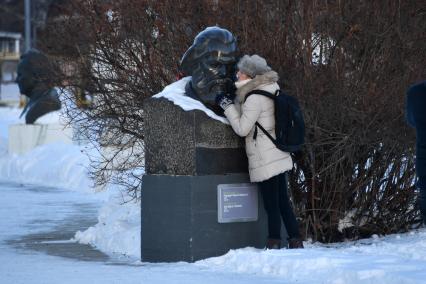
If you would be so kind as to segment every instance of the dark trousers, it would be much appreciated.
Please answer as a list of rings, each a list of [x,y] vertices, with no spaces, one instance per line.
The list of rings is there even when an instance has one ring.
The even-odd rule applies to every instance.
[[[289,238],[300,238],[300,232],[299,234],[298,224],[291,205],[290,202],[287,190],[287,177],[286,172],[266,180],[258,183],[263,199],[264,205],[268,218],[268,228],[269,238],[274,239],[281,239],[280,233],[281,231],[281,216],[284,223]]]
[[[420,176],[417,185],[418,191],[419,189],[418,203],[423,221],[424,224],[426,224],[426,176],[424,177],[422,176],[421,178]]]

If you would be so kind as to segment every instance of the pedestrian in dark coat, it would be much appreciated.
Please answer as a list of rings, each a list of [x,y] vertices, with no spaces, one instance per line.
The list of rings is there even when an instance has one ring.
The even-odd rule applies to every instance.
[[[406,99],[406,116],[408,124],[416,129],[416,171],[418,179],[417,183],[417,187],[419,190],[419,196],[418,201],[423,220],[423,222],[426,222],[426,81],[414,85],[408,89]]]

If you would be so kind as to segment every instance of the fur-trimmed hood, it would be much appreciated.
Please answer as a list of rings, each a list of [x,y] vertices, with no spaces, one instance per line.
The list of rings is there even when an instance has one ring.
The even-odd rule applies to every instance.
[[[246,94],[253,90],[258,89],[264,89],[263,87],[266,85],[274,85],[270,87],[272,87],[275,89],[279,89],[277,82],[278,82],[279,78],[277,72],[273,71],[269,71],[261,75],[258,75],[247,83],[237,89],[236,93],[238,102],[240,103],[244,102],[244,97],[245,99]]]

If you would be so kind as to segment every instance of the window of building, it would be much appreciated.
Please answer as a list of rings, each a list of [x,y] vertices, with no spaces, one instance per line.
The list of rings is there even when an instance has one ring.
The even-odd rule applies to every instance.
[[[15,40],[11,39],[12,40],[8,40],[8,51],[9,53],[13,53],[17,52],[15,50]]]

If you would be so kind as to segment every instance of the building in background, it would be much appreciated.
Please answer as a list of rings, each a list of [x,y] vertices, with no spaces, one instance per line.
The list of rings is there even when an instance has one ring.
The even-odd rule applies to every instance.
[[[20,56],[24,51],[24,43],[23,45],[25,15],[24,0],[0,0],[0,84],[0,104],[8,104],[16,102],[23,106],[25,99],[19,100],[20,96],[18,87],[14,82],[16,75],[16,66]],[[59,0],[30,0],[31,18],[31,41],[30,46],[34,48],[39,48],[39,42],[38,35],[45,27],[46,18],[50,6]]]
[[[17,66],[21,55],[20,49],[22,37],[20,33],[8,32],[0,31],[0,104],[15,104],[19,103],[20,99],[20,94],[18,86],[15,82],[17,74]]]

